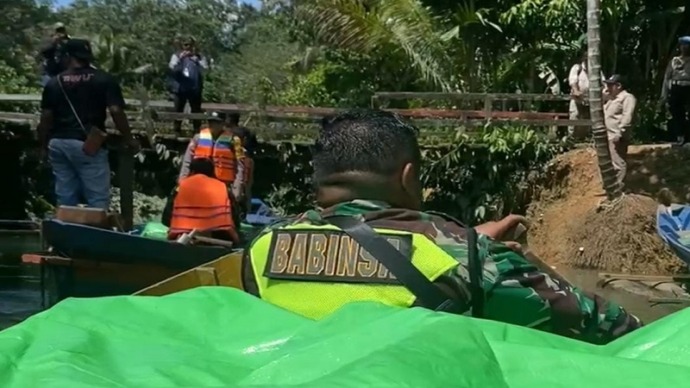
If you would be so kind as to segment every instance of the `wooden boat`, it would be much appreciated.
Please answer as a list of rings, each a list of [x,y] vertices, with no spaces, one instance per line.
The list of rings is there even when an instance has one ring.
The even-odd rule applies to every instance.
[[[159,296],[166,295],[185,290],[202,286],[224,286],[242,289],[241,267],[243,252],[237,251],[202,265],[176,275],[138,291],[134,295]]]
[[[673,204],[669,206],[659,205],[657,211],[657,231],[659,235],[669,246],[677,256],[687,264],[690,265],[690,205]]]
[[[42,223],[42,233],[45,244],[52,249],[48,252],[23,254],[22,261],[26,264],[40,265],[41,271],[41,287],[44,291],[43,302],[44,307],[50,306],[67,297],[91,297],[132,294],[138,290],[236,251],[241,250],[242,246],[236,247],[182,244],[172,241],[154,239],[106,229],[56,220],[47,220]],[[243,224],[242,229],[245,235],[254,233],[265,226],[258,222],[254,225]],[[273,222],[272,213],[267,214],[266,209],[262,207],[263,216],[270,216],[263,222]]]

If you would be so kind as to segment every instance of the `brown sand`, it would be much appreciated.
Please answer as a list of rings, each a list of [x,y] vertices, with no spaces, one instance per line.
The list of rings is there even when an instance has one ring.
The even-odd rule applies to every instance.
[[[673,168],[686,158],[690,161],[690,152],[675,149],[653,150],[643,147],[631,147],[629,178],[625,186],[632,192],[610,206],[600,206],[605,199],[594,149],[580,149],[558,156],[549,166],[546,187],[539,200],[533,203],[528,214],[532,224],[528,236],[529,245],[540,257],[551,265],[592,268],[606,271],[642,274],[664,274],[681,272],[685,266],[666,246],[655,232],[656,201],[649,196],[664,188],[677,198],[685,198],[688,192],[688,179],[680,179],[682,174]],[[681,166],[687,177],[690,172],[690,163],[684,162]]]

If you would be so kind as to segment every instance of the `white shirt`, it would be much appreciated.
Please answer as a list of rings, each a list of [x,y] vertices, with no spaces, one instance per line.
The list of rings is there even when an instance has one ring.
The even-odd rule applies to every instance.
[[[583,94],[586,95],[589,89],[589,81],[586,62],[582,62],[574,65],[572,67],[569,74],[568,81],[570,86],[576,85]],[[603,72],[601,74],[601,79],[604,80],[605,78]]]

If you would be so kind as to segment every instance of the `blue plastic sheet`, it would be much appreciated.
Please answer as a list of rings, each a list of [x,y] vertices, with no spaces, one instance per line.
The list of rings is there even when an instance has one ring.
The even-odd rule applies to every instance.
[[[399,309],[372,303],[360,303],[347,306],[322,321],[311,321],[270,305],[234,289],[208,286],[163,297],[127,296],[92,299],[69,299],[21,324],[0,333],[0,387],[160,387],[269,386],[366,387],[370,386],[423,387],[529,387],[537,384],[549,387],[642,387],[687,386],[690,379],[690,309],[677,313],[605,346],[596,346],[520,327],[417,309]]]

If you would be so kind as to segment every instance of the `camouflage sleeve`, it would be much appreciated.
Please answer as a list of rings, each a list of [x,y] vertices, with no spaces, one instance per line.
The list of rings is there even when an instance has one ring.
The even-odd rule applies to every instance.
[[[541,271],[523,256],[500,243],[492,240],[485,236],[480,236],[480,255],[483,259],[484,286],[486,293],[485,318],[530,327],[597,344],[604,344],[642,326],[642,322],[636,317],[627,313],[623,308],[598,296],[583,292],[562,279],[556,279]],[[458,271],[459,276],[467,271],[463,268]]]
[[[636,317],[628,313],[621,307],[598,296],[587,293],[573,286],[563,279],[556,279],[543,272],[521,254],[514,251],[505,245],[480,234],[478,245],[480,257],[483,263],[483,286],[485,294],[484,318],[533,328],[597,344],[604,344],[642,326],[642,322]],[[458,260],[460,264],[448,276],[457,284],[469,284],[466,236],[465,230],[453,222],[432,217],[430,225],[434,228],[428,235],[435,240],[438,246]]]

